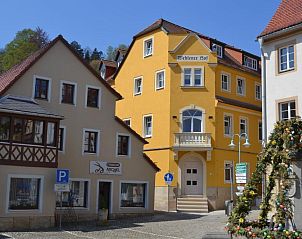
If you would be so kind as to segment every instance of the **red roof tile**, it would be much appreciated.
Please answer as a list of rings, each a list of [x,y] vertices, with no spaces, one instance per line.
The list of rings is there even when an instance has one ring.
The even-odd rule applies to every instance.
[[[274,15],[266,27],[263,31],[258,37],[261,37],[280,30],[302,23],[302,0],[282,0]]]

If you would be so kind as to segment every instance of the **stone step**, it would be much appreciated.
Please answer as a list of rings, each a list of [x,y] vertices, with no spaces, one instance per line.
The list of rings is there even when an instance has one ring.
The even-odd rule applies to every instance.
[[[178,201],[206,201],[207,203],[207,198],[195,198],[191,197],[193,198],[177,198]]]
[[[208,205],[208,202],[206,201],[178,201],[177,204],[180,205],[194,205],[192,204],[197,205]]]
[[[179,212],[189,212],[204,213],[208,213],[208,209],[198,209],[192,208],[186,209],[188,208],[184,209],[186,208],[181,208],[176,210]]]
[[[201,209],[208,210],[208,206],[207,205],[203,206],[189,205],[184,206],[182,205],[183,206],[178,206],[177,208],[178,210],[189,209],[193,210],[197,209]]]

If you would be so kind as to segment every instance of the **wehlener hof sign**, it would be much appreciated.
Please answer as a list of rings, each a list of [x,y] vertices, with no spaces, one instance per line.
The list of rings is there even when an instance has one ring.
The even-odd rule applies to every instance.
[[[209,60],[209,56],[207,55],[177,55],[177,61],[181,61],[194,62],[208,62]]]

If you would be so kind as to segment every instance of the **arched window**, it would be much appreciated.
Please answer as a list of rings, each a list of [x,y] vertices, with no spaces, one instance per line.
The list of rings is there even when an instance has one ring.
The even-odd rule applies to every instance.
[[[183,111],[182,116],[182,124],[183,132],[202,132],[202,111],[194,109],[191,109]]]

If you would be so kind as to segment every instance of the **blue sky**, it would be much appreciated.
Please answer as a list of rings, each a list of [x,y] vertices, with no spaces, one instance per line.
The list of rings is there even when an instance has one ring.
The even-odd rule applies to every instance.
[[[254,0],[250,1],[240,0],[156,0],[149,1],[139,0],[113,0],[109,1],[99,0],[50,0],[46,1],[40,0],[1,0],[0,5],[0,49],[13,39],[16,32],[22,29],[40,27],[48,33],[51,39],[61,33],[69,41],[76,40],[84,47],[88,46],[91,48],[95,47],[105,52],[108,45],[116,46],[120,43],[130,44],[134,35],[158,19],[163,18],[190,29],[251,52],[259,55],[259,45],[255,41],[256,37],[264,28],[274,13],[281,0]]]

